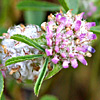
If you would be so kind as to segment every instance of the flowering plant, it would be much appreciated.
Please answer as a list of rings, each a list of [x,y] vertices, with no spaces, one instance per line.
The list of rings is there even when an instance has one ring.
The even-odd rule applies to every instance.
[[[9,28],[7,33],[3,33],[3,36],[0,37],[2,39],[1,46],[2,58],[1,56],[2,61],[2,65],[1,70],[5,69],[4,70],[11,75],[20,82],[23,82],[27,80],[31,80],[35,83],[34,87],[34,91],[36,95],[38,95],[41,85],[44,79],[49,79],[63,68],[69,68],[70,64],[73,68],[78,68],[78,60],[85,65],[87,65],[87,60],[86,62],[85,57],[91,57],[93,52],[94,53],[95,53],[95,49],[91,46],[92,40],[98,39],[97,38],[97,36],[90,29],[96,25],[95,22],[87,22],[87,21],[83,19],[84,12],[83,12],[79,14],[73,14],[72,12],[72,8],[71,10],[69,6],[69,10],[65,13],[61,10],[55,14],[50,14],[48,17],[48,22],[43,22],[41,25],[41,29],[36,25],[29,25],[25,26],[21,24],[13,27]],[[64,8],[66,8],[65,5]]]
[[[79,15],[74,15],[70,12],[73,10],[69,10],[68,12],[64,14],[61,10],[58,14],[57,12],[55,16],[51,14],[48,17],[49,22],[45,22],[41,24],[42,29],[46,32],[44,32],[37,26],[33,25],[29,25],[25,27],[24,25],[14,26],[15,27],[8,29],[8,33],[4,33],[2,39],[3,37],[2,46],[2,51],[3,53],[2,58],[3,66],[8,66],[6,67],[10,75],[12,75],[13,74],[16,79],[20,81],[23,81],[27,79],[36,81],[36,84],[34,90],[37,95],[39,90],[38,87],[39,81],[42,82],[46,74],[50,72],[51,73],[54,69],[55,71],[55,65],[60,63],[61,68],[54,73],[55,75],[62,67],[64,68],[68,68],[70,63],[73,68],[77,68],[78,64],[77,59],[82,63],[87,66],[87,62],[84,57],[85,56],[91,57],[92,55],[91,53],[95,53],[95,49],[90,46],[92,40],[96,39],[96,35],[92,32],[89,31],[90,27],[95,26],[95,22],[87,22],[83,20],[82,19],[84,13],[78,14]],[[51,68],[51,72],[48,68],[48,62],[49,63]],[[42,59],[46,59],[43,67],[42,67],[44,60]],[[45,38],[41,38],[42,35]],[[42,58],[40,60],[40,57],[44,57]],[[52,76],[50,74],[49,78]],[[40,40],[40,43],[37,42]],[[47,74],[47,78],[48,76],[49,74]]]

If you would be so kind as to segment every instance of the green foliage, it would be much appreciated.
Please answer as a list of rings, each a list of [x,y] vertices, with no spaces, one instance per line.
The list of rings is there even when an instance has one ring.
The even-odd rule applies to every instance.
[[[55,11],[60,10],[61,6],[58,5],[53,3],[42,1],[37,1],[27,0],[23,0],[25,1],[20,1],[17,6],[18,9],[23,10],[28,10],[41,11]]]
[[[35,42],[41,45],[46,45],[47,44],[45,36],[45,34],[42,35],[38,38],[34,39]]]
[[[6,100],[4,95],[2,95],[0,100]]]
[[[98,34],[99,33],[100,35],[100,26],[93,26],[95,27],[91,27],[90,30],[91,31],[95,33],[96,34]]]
[[[43,11],[24,11],[24,16],[26,25],[27,24],[32,24],[39,25],[40,26],[42,22],[43,22],[46,16],[46,13]],[[37,20],[36,21],[36,19],[37,19]]]
[[[0,27],[0,36],[3,36],[1,35],[7,31],[4,27]]]
[[[0,2],[1,6],[0,4],[0,27],[3,23],[4,25],[4,23],[8,16],[7,16],[9,4],[7,1],[8,0],[2,0],[4,1]]]
[[[72,13],[75,14],[78,12],[78,6],[79,8],[78,4],[78,0],[59,0],[60,4],[62,5],[66,12],[67,11],[70,9],[73,9]]]
[[[12,58],[7,60],[5,64],[7,66],[15,63],[20,62],[27,60],[30,60],[42,57],[44,56],[40,54],[41,55],[27,55],[23,56],[13,57]]]
[[[3,92],[4,86],[4,82],[3,77],[1,71],[0,72],[0,100]]]
[[[20,41],[29,45],[30,46],[32,46],[44,52],[45,52],[45,49],[42,47],[37,43],[33,40],[23,35],[18,34],[14,34],[16,35],[11,36],[11,40],[12,39],[19,41]]]
[[[62,69],[62,65],[60,64],[53,64],[53,70],[48,73],[45,79],[45,80],[50,78],[54,76],[56,74]]]
[[[44,78],[46,74],[48,63],[49,59],[47,57],[46,59],[42,69],[36,82],[34,88],[34,93],[38,96],[40,88],[42,84]]]
[[[44,96],[39,100],[58,100],[58,98],[54,96],[50,95],[46,95]]]

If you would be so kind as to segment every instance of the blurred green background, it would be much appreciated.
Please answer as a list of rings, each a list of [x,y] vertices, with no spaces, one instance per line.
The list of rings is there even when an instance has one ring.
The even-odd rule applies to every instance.
[[[71,67],[67,69],[63,69],[57,74],[52,78],[48,80],[44,81],[38,97],[35,96],[33,90],[33,84],[31,83],[27,84],[23,83],[19,83],[14,79],[10,76],[7,76],[4,81],[5,83],[4,92],[1,100],[100,100],[100,43],[100,36],[97,34],[98,39],[97,40],[93,42],[93,46],[96,50],[96,52],[97,53],[93,54],[92,58],[86,58],[88,63],[88,66],[85,66],[80,63],[79,62],[79,67],[76,69],[71,68]],[[47,21],[47,16],[51,13],[53,13],[54,15],[55,12],[60,10],[60,7],[55,7],[51,9],[46,10],[42,10],[38,7],[41,10],[30,9],[24,9],[19,6],[18,5],[19,2],[24,0],[0,0],[0,35],[5,32],[6,32],[8,28],[14,25],[23,24],[27,25],[28,24],[36,24],[40,26],[43,21]],[[94,2],[94,4],[97,8],[96,12],[93,13],[92,16],[87,17],[87,21],[95,21],[98,26],[100,22],[100,0],[80,0],[78,3],[78,13],[82,12],[86,12],[87,13],[89,9],[89,5],[87,10],[85,7],[83,3],[82,5],[82,1],[85,1],[86,4],[90,2]],[[55,3],[55,4],[60,5],[58,1],[57,0],[44,0],[46,1],[48,2]],[[41,0],[40,2],[45,1],[43,0]],[[48,96],[51,95],[53,96]]]

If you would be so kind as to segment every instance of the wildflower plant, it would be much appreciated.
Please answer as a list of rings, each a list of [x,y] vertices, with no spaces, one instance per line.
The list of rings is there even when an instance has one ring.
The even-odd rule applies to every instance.
[[[2,40],[1,47],[2,57],[2,63],[6,70],[6,73],[8,73],[21,82],[23,81],[23,82],[27,80],[31,80],[35,82],[34,89],[35,94],[38,95],[41,85],[44,79],[49,79],[63,68],[69,68],[71,64],[72,68],[78,68],[78,61],[79,61],[85,65],[87,65],[87,60],[86,62],[85,57],[91,57],[93,52],[94,53],[95,53],[95,49],[91,46],[92,40],[94,40],[97,38],[95,33],[94,35],[94,33],[90,31],[90,28],[96,25],[95,22],[87,22],[87,21],[83,19],[84,12],[83,12],[79,14],[73,14],[71,9],[64,13],[61,11],[54,14],[55,15],[51,14],[48,16],[48,22],[43,22],[41,25],[41,29],[36,25],[29,25],[25,26],[23,25],[19,25],[9,28],[7,33],[3,33],[3,35],[4,36],[0,37]],[[62,5],[65,9],[65,4],[64,6]],[[3,67],[0,68],[3,69]]]
[[[46,33],[46,38],[48,47],[45,49],[47,56],[51,56],[51,61],[55,64],[56,64],[60,61],[62,64],[63,68],[68,68],[70,63],[73,68],[77,68],[78,66],[77,59],[82,63],[85,65],[87,65],[87,62],[84,57],[86,56],[91,58],[92,54],[90,54],[95,52],[95,49],[91,47],[91,41],[95,39],[96,39],[96,35],[92,32],[89,31],[92,26],[95,26],[95,22],[87,22],[84,20],[82,20],[84,12],[80,14],[76,15],[74,15],[70,12],[72,11],[70,9],[65,15],[63,12],[57,13],[54,15],[50,14],[48,17],[49,22],[45,23],[42,24],[43,29],[45,29]]]

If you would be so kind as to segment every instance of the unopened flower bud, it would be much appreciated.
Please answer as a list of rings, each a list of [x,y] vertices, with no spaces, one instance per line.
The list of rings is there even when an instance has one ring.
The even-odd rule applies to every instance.
[[[92,54],[89,52],[87,52],[86,55],[88,57],[92,57]]]

